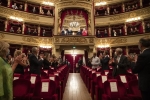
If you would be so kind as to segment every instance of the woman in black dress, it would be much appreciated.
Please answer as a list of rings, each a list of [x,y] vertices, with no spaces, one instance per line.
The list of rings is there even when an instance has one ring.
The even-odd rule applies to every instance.
[[[45,53],[44,55],[43,66],[44,64],[43,69],[45,70],[49,70],[51,65],[50,61],[49,63],[50,58],[50,54],[49,53]]]

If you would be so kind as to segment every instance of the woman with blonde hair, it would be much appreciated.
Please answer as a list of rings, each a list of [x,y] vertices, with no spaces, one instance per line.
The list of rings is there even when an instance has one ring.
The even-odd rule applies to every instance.
[[[22,56],[22,60],[17,66],[14,72],[14,73],[23,74],[24,74],[24,67],[27,67],[28,66],[27,62],[27,58],[24,53],[23,55],[21,50],[16,50],[14,53],[14,58],[16,58],[16,57],[21,55]]]
[[[0,100],[13,100],[13,88],[12,90],[13,86],[13,72],[22,59],[22,58],[23,57],[19,56],[14,59],[14,63],[12,64],[12,68],[10,65],[7,61],[7,57],[6,57],[9,53],[10,52],[9,49],[9,44],[3,41],[0,41]]]
[[[49,69],[51,65],[50,61],[49,63],[50,55],[49,53],[45,53],[44,56],[43,65],[44,65],[43,69],[48,70],[49,70]]]

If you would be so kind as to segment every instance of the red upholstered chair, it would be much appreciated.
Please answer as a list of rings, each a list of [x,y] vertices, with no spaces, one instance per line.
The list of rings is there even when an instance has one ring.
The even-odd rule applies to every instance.
[[[23,79],[24,77],[24,76],[20,74],[15,74],[14,72],[13,79],[15,80],[19,79]]]
[[[117,81],[116,79],[110,79],[112,80],[108,80],[105,82],[104,83],[103,87],[104,85],[104,94],[102,96],[102,100],[131,100],[127,97],[126,93],[126,89],[124,85],[121,81]]]
[[[96,83],[95,90],[96,100],[101,100],[102,99],[102,95],[104,92],[104,86],[103,85],[106,80],[107,82],[108,76],[106,75],[102,75],[98,77],[97,78],[97,82]]]
[[[128,94],[128,97],[132,98],[130,99],[133,100],[142,100],[141,92],[139,91],[138,86],[138,80],[133,80],[129,82],[129,86],[130,94]]]
[[[128,83],[132,80],[131,79],[129,76],[125,75],[118,75],[116,78],[117,80],[122,82],[122,84],[123,82],[127,90],[129,87]]]
[[[56,85],[54,81],[47,79],[41,79],[43,80],[39,81],[35,84],[35,88],[33,93],[32,100],[58,100],[58,95],[56,93]]]
[[[31,82],[29,80],[21,79],[16,79],[18,80],[14,80],[13,83],[13,100],[30,100],[29,94],[31,85]]]

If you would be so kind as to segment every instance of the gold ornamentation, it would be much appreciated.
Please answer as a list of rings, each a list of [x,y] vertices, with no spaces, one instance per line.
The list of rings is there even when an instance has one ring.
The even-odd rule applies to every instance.
[[[88,43],[87,39],[82,37],[64,37],[63,39],[62,37],[61,43]]]
[[[56,43],[60,42],[59,39],[60,38],[55,38],[55,42],[58,42]]]
[[[89,41],[89,43],[94,43],[94,38],[90,38]]]
[[[6,7],[4,7],[0,6],[0,11],[1,13],[0,14],[2,14],[8,17],[12,16],[19,17],[25,19],[39,20],[39,17],[26,13],[24,13],[21,11],[13,10],[8,8],[7,10]]]
[[[97,44],[114,44],[127,43],[127,38],[116,38],[114,39],[96,39],[95,42]]]
[[[46,44],[52,44],[52,38],[46,38],[32,37],[23,37],[23,39],[22,37],[23,41],[33,43]]]
[[[0,39],[3,39],[5,37],[4,34],[0,33]]]
[[[120,20],[124,20],[130,18],[142,16],[145,15],[143,16],[149,15],[150,11],[150,7],[148,7],[146,8],[141,9],[134,11],[129,12],[131,13],[127,13],[116,15],[113,16],[115,17],[111,17],[110,20],[110,21],[114,21],[119,19]]]

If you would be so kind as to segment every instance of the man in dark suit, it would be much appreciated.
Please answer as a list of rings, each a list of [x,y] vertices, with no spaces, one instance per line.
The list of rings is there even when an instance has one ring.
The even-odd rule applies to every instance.
[[[126,67],[127,69],[128,63],[127,57],[122,54],[122,50],[123,51],[121,48],[117,48],[116,51],[116,55],[113,59],[112,61],[113,71],[113,77],[118,76],[116,75],[126,74],[127,72]]]
[[[102,67],[103,70],[109,70],[109,61],[110,59],[107,51],[106,50],[103,54],[103,58],[101,59]]]
[[[133,56],[135,57],[128,56],[131,62],[132,72],[136,74],[138,74],[139,88],[141,92],[143,100],[150,100],[150,38],[141,38],[139,41],[139,48],[141,52],[141,53],[137,58],[137,55]]]
[[[77,73],[78,72],[80,72],[80,68],[81,68],[83,64],[83,59],[82,61],[81,56],[78,61]]]
[[[38,57],[39,52],[39,48],[35,47],[33,47],[32,50],[32,54],[31,54],[29,59],[30,65],[30,72],[31,74],[35,74],[40,75],[41,71],[41,69],[43,61],[42,59]]]

